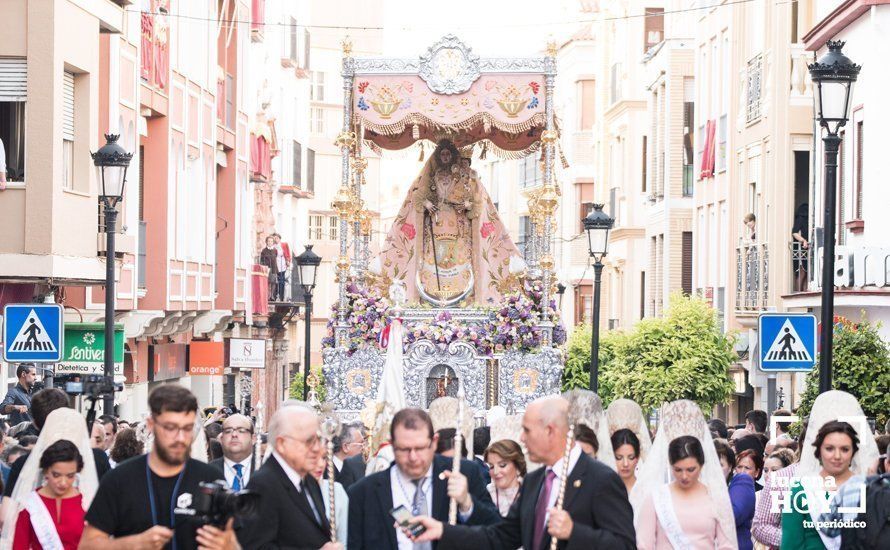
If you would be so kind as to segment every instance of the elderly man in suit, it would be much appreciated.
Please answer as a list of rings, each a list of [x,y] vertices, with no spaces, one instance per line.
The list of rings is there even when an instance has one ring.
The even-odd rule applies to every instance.
[[[477,467],[467,460],[461,460],[461,473],[451,472],[452,460],[434,454],[437,440],[429,414],[420,409],[408,408],[394,414],[390,430],[395,461],[388,469],[366,477],[352,486],[349,492],[349,523],[348,538],[350,550],[419,550],[431,548],[433,544],[416,545],[401,531],[396,531],[390,510],[403,505],[414,515],[429,515],[440,520],[447,520],[450,498],[457,500],[459,521],[466,524],[487,525],[500,521],[500,517],[485,487]]]
[[[363,477],[356,472],[351,463],[347,463],[347,459],[357,455],[361,456],[365,442],[360,424],[353,423],[344,425],[339,435],[333,439],[334,444],[333,455],[335,481],[341,484],[344,489],[348,489],[351,485]]]
[[[523,418],[521,438],[527,447],[530,459],[545,466],[526,476],[519,495],[502,524],[484,527],[450,526],[437,519],[426,517],[415,518],[427,528],[415,542],[439,540],[438,550],[461,549],[513,549],[522,547],[528,550],[542,550],[550,547],[551,537],[558,538],[558,547],[564,549],[601,548],[634,550],[635,546],[633,514],[624,485],[618,475],[608,467],[583,453],[577,444],[565,457],[565,447],[569,429],[567,401],[557,395],[537,400],[529,405]],[[563,509],[555,509],[555,504],[563,475],[565,459],[570,462]]]
[[[223,456],[208,463],[221,471],[228,486],[236,492],[246,488],[251,476],[256,468],[256,461],[254,455],[256,439],[253,422],[246,416],[239,414],[235,414],[226,418],[223,422],[220,440]]]
[[[312,473],[324,453],[319,434],[319,420],[315,411],[308,406],[295,404],[281,407],[272,417],[269,427],[269,444],[273,446],[272,455],[259,470],[254,473],[247,488],[261,495],[258,512],[255,519],[238,528],[238,540],[244,548],[320,548],[324,550],[342,550],[342,544],[330,542],[330,526],[326,513],[320,488]]]

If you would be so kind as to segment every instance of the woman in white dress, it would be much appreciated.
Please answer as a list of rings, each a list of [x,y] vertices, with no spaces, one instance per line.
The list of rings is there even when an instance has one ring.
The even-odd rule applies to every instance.
[[[709,429],[697,404],[686,399],[663,405],[659,429],[630,497],[635,510],[638,547],[644,550],[660,549],[706,549],[736,550],[735,523],[725,480]]]

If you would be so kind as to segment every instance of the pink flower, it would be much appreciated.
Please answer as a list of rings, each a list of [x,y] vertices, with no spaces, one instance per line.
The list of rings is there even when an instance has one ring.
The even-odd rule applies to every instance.
[[[416,231],[415,227],[411,224],[406,223],[401,226],[401,231],[409,240],[413,240],[416,235]]]
[[[495,225],[491,222],[486,222],[482,224],[480,231],[482,237],[486,239],[490,235],[495,231]]]

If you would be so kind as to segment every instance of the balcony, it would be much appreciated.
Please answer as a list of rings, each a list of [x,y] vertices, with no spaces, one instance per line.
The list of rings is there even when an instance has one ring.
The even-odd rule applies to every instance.
[[[808,64],[811,60],[802,44],[793,44],[791,50],[790,100],[793,103],[812,107],[812,95],[813,93],[812,82],[809,76]]]
[[[806,292],[808,289],[808,279],[807,275],[810,268],[810,256],[811,248],[803,248],[802,243],[795,241],[788,243],[791,254],[792,269],[791,272],[791,283],[790,287],[793,293]]]
[[[766,243],[743,242],[737,247],[736,262],[736,311],[740,313],[762,311],[767,307],[769,296],[769,262],[768,247]]]

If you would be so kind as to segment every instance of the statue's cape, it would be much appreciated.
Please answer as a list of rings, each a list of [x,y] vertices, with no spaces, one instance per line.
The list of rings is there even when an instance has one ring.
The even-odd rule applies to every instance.
[[[477,178],[474,201],[479,205],[479,214],[471,220],[473,243],[472,259],[475,283],[472,301],[481,306],[501,303],[503,292],[514,285],[516,273],[524,268],[521,254],[507,232],[489,195]],[[416,282],[417,266],[423,255],[424,223],[424,201],[428,198],[433,169],[433,158],[429,158],[425,164],[419,176],[413,183],[389,231],[374,269],[381,278],[380,287],[387,290],[393,281],[401,281],[407,290],[407,299],[412,302],[420,300]],[[513,270],[511,274],[511,257]]]

